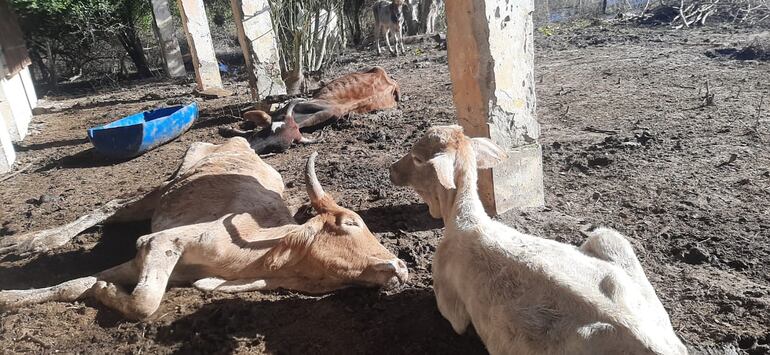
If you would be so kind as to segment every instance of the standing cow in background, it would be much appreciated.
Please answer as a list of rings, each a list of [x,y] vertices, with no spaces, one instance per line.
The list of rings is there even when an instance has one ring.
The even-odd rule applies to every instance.
[[[399,55],[399,44],[400,42],[402,55],[405,51],[403,42],[402,29],[404,18],[402,9],[404,5],[404,0],[378,0],[373,6],[373,11],[375,26],[376,45],[378,54],[381,54],[380,40],[384,35],[386,44],[390,53],[397,56]],[[395,42],[395,53],[391,45],[389,35],[392,31]]]

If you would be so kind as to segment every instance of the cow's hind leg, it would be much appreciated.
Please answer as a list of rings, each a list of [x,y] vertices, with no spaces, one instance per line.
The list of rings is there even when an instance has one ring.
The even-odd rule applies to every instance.
[[[172,272],[180,257],[182,250],[180,245],[170,238],[164,238],[158,234],[152,234],[139,241],[138,254],[135,261],[139,270],[136,287],[130,294],[126,292],[118,285],[112,282],[98,281],[93,288],[94,297],[105,305],[122,313],[125,317],[133,319],[143,319],[148,317],[156,311],[160,304]]]
[[[73,238],[85,230],[103,222],[123,222],[141,220],[150,218],[159,198],[160,194],[157,189],[147,194],[124,199],[111,200],[102,206],[70,223],[62,226],[45,230],[3,237],[0,241],[0,255],[7,254],[25,255],[32,253],[49,251],[65,245]]]
[[[130,261],[99,273],[93,276],[84,277],[72,280],[53,286],[44,288],[24,290],[12,290],[0,291],[0,309],[13,309],[29,305],[53,301],[62,302],[72,302],[82,299],[87,298],[92,287],[96,284],[98,280],[106,280],[111,282],[124,283],[136,283],[136,270],[132,261]]]
[[[584,254],[604,260],[621,268],[635,281],[640,285],[651,288],[640,263],[629,241],[621,234],[614,229],[603,227],[599,227],[591,229],[580,231],[589,238],[579,248]]]
[[[19,290],[12,290],[0,291],[0,310],[13,309],[34,304],[43,303],[53,301],[68,302],[72,302],[86,297],[88,292],[97,281],[97,277],[92,276],[72,280],[53,286],[39,289]]]

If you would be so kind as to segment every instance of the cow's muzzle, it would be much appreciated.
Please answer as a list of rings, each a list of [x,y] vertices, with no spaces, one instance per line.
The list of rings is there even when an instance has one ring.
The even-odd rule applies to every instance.
[[[394,186],[405,186],[408,184],[407,177],[409,169],[405,161],[405,158],[402,159],[394,163],[390,166],[389,173],[390,180]]]
[[[406,263],[400,259],[396,258],[387,262],[375,265],[374,268],[376,272],[382,274],[384,277],[381,286],[386,289],[392,289],[404,284],[408,281],[408,269]]]

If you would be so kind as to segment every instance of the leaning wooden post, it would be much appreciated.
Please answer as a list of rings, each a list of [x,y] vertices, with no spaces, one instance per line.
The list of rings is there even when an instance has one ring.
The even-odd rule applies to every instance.
[[[175,30],[172,17],[169,8],[168,0],[151,0],[151,4],[153,9],[153,24],[160,46],[166,73],[169,77],[174,78],[185,77],[186,73],[178,41],[175,35]]]
[[[453,84],[453,97],[459,121],[469,136],[490,138],[508,151],[509,159],[500,166],[490,170],[479,170],[479,192],[488,212],[492,214],[499,214],[514,208],[542,206],[544,201],[541,147],[538,142],[539,126],[535,116],[533,29],[532,14],[534,10],[533,0],[464,0],[446,2],[448,28],[447,39],[450,74]]]
[[[258,101],[269,95],[286,94],[286,88],[281,76],[276,36],[273,30],[270,8],[268,0],[230,0],[239,40],[243,53],[247,70],[253,100]]]
[[[202,0],[178,0],[179,8],[195,71],[198,91],[206,93],[207,92],[223,91],[223,87],[218,64],[215,54],[213,43],[210,33],[204,4]]]

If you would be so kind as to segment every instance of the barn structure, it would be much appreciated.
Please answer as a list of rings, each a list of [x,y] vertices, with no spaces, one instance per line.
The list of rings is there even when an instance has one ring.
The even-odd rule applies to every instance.
[[[16,157],[12,142],[21,141],[27,134],[28,126],[32,116],[32,110],[37,106],[37,98],[32,81],[29,67],[31,63],[25,44],[24,37],[16,19],[12,12],[8,3],[4,0],[0,0],[0,43],[0,173],[8,172],[12,167]]]

